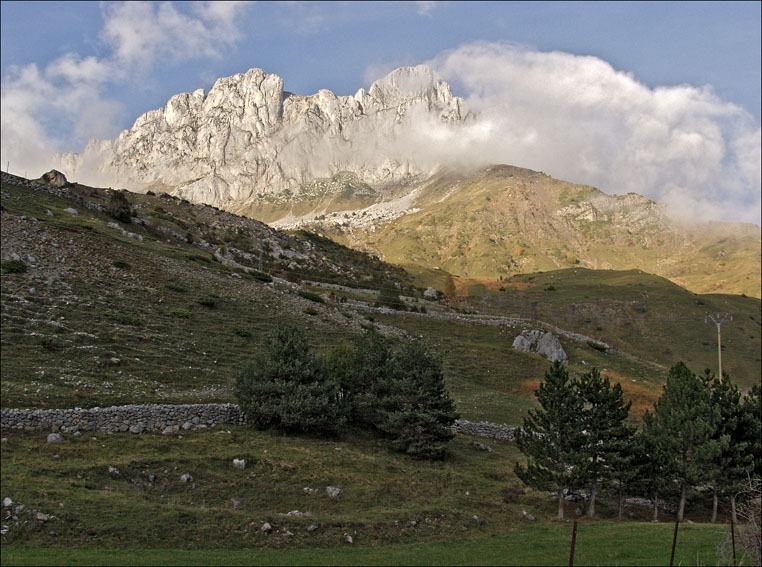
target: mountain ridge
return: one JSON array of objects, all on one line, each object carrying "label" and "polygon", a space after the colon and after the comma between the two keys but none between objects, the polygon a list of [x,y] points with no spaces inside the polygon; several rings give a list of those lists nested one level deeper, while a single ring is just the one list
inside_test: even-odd
[{"label": "mountain ridge", "polygon": [[[542,173],[506,165],[465,165],[457,161],[457,137],[463,138],[478,118],[446,83],[426,66],[400,68],[351,96],[337,96],[325,89],[307,97],[285,91],[282,78],[258,69],[219,79],[207,94],[202,90],[171,96],[165,107],[144,113],[114,141],[92,141],[82,155],[61,156],[61,168],[70,178],[93,167],[133,191],[164,191],[193,202],[210,204],[284,228],[309,228],[357,249],[371,251],[390,261],[444,270],[476,279],[496,279],[519,273],[575,266],[610,269],[639,269],[660,275],[698,292],[724,291],[760,297],[760,229],[727,223],[682,225],[668,217],[665,207],[638,194],[609,195],[593,187],[556,180]],[[436,153],[450,144],[449,154]]]}]

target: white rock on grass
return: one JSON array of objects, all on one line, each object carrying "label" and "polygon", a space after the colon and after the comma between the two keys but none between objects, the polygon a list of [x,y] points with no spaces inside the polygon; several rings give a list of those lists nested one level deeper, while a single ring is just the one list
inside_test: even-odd
[{"label": "white rock on grass", "polygon": [[246,461],[244,459],[240,459],[234,458],[233,460],[233,464],[234,468],[241,470],[245,469],[246,465]]},{"label": "white rock on grass", "polygon": [[47,442],[50,443],[55,444],[62,443],[64,440],[62,435],[58,433],[50,433],[47,437]]},{"label": "white rock on grass", "polygon": [[327,495],[331,498],[335,498],[337,497],[343,492],[341,488],[338,487],[328,486],[327,485],[326,490]]}]

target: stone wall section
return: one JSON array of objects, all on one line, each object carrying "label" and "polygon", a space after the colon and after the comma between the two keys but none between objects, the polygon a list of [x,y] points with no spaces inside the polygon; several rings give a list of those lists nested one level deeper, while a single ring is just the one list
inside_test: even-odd
[{"label": "stone wall section", "polygon": [[138,433],[147,432],[170,432],[182,430],[202,429],[219,424],[246,424],[246,417],[235,404],[189,404],[181,405],[159,404],[147,404],[85,409],[80,408],[66,409],[31,410],[27,409],[0,409],[0,427],[4,430],[33,430],[96,431],[109,433],[126,432]]},{"label": "stone wall section", "polygon": [[[85,409],[81,408],[67,409],[0,409],[0,429],[5,430],[59,430],[64,432],[93,431],[109,433],[130,432],[134,433],[153,432],[168,433],[184,430],[203,429],[222,424],[240,425],[246,423],[246,417],[236,404],[188,404],[182,405],[160,404],[147,404]],[[452,428],[456,432],[481,437],[508,440],[513,440],[515,428],[486,422],[471,422],[464,420],[457,420]]]}]

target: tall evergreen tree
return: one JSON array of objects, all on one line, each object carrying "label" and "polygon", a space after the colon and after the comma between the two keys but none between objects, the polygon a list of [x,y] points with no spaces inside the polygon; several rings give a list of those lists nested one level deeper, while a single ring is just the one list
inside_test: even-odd
[{"label": "tall evergreen tree", "polygon": [[590,488],[590,496],[587,513],[592,518],[595,514],[595,504],[600,484],[611,479],[615,467],[621,473],[627,459],[626,450],[636,429],[625,424],[631,406],[631,402],[625,402],[622,387],[618,383],[612,387],[608,377],[602,377],[599,371],[594,368],[579,379],[578,387],[584,404],[583,417],[585,435],[584,460],[581,472]]},{"label": "tall evergreen tree", "polygon": [[737,523],[735,494],[743,490],[754,468],[753,442],[759,438],[759,426],[755,427],[754,418],[742,401],[740,391],[725,372],[722,378],[711,376],[707,373],[707,380],[711,389],[711,400],[721,415],[714,438],[722,444],[722,449],[713,464],[711,475],[711,485],[713,489],[713,503],[712,522],[716,522],[718,509],[718,499],[720,495],[730,497],[732,520]]},{"label": "tall evergreen tree", "polygon": [[743,403],[744,410],[750,425],[749,430],[749,437],[751,440],[751,450],[754,460],[753,476],[758,479],[762,477],[762,389],[759,384],[755,384],[752,388],[748,396],[744,398]]},{"label": "tall evergreen tree", "polygon": [[681,522],[684,518],[685,506],[689,489],[708,480],[708,472],[713,461],[721,453],[723,441],[716,438],[716,431],[720,417],[719,410],[712,404],[710,390],[704,382],[686,367],[682,361],[671,367],[661,396],[656,402],[653,415],[648,414],[644,420],[645,432],[650,442],[671,461],[667,468],[670,479],[675,483],[680,493],[678,517]]},{"label": "tall evergreen tree", "polygon": [[371,389],[376,406],[374,426],[391,438],[392,446],[397,450],[419,458],[439,459],[445,456],[447,444],[454,436],[451,426],[458,417],[454,402],[445,388],[441,360],[427,353],[420,342],[408,342],[391,357],[385,367],[387,373],[383,380],[376,382]]},{"label": "tall evergreen tree", "polygon": [[342,426],[343,418],[339,403],[339,392],[337,383],[325,373],[310,351],[304,330],[288,325],[281,325],[274,330],[267,339],[264,349],[257,354],[253,362],[244,368],[236,379],[234,393],[249,422],[260,428],[274,428],[289,432],[302,432],[322,435],[334,433]]},{"label": "tall evergreen tree", "polygon": [[515,472],[524,483],[538,490],[556,490],[558,495],[558,519],[563,519],[565,491],[578,485],[585,444],[583,410],[583,402],[575,383],[570,380],[568,372],[561,362],[555,362],[545,374],[544,380],[535,394],[540,404],[541,409],[530,409],[523,422],[523,427],[517,431],[516,444],[527,459],[526,466],[516,463]]}]

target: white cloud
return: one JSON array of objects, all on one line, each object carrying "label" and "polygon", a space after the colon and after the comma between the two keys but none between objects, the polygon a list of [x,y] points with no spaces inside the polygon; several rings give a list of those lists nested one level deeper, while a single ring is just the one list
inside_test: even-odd
[{"label": "white cloud", "polygon": [[116,136],[124,111],[123,105],[106,97],[105,92],[109,87],[122,84],[152,70],[156,64],[204,57],[219,58],[224,50],[240,38],[241,13],[248,4],[243,2],[214,2],[192,3],[186,14],[171,3],[124,2],[103,4],[104,25],[100,36],[109,51],[104,58],[68,53],[51,62],[41,69],[35,64],[11,67],[2,80],[1,106],[2,112],[2,158],[3,168],[10,160],[12,172],[38,175],[53,166],[54,154],[67,144],[84,145],[91,137],[108,138]]},{"label": "white cloud", "polygon": [[429,16],[436,6],[438,2],[434,1],[424,0],[426,1],[416,1],[417,7],[417,13],[422,16]]},{"label": "white cloud", "polygon": [[113,58],[120,63],[143,68],[150,67],[156,60],[169,60],[174,61],[199,57],[221,57],[223,47],[231,45],[240,37],[236,19],[245,6],[243,2],[207,2],[191,5],[191,13],[184,13],[170,3],[134,2],[104,4],[105,23],[100,37],[113,51]]},{"label": "white cloud", "polygon": [[760,224],[760,125],[744,109],[720,99],[710,87],[679,86],[651,89],[599,58],[558,52],[541,52],[515,44],[471,43],[437,56],[430,64],[461,93],[480,118],[460,140],[469,140],[463,157],[484,163],[507,163],[539,170],[566,180],[594,185],[609,193],[637,192],[668,203],[701,219],[741,220]]}]

